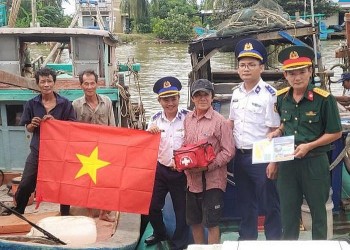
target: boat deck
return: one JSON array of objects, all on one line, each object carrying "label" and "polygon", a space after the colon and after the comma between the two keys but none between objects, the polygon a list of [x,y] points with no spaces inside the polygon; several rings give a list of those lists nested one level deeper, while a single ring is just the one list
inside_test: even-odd
[{"label": "boat deck", "polygon": [[[90,209],[75,207],[71,207],[70,212],[72,216],[91,216],[95,219],[97,234],[97,239],[95,243],[87,246],[90,249],[134,249],[139,239],[140,215],[124,213],[110,212],[115,216],[116,220],[112,222],[103,221],[98,218],[99,210],[95,209]],[[9,242],[6,237],[23,236],[27,234],[30,231],[31,227],[28,223],[13,215],[2,216],[0,220],[0,249],[15,249],[22,246],[12,246]],[[59,216],[59,204],[44,202],[41,203],[38,209],[36,209],[36,201],[31,205],[27,206],[24,216],[33,223],[37,223],[40,219],[52,216]],[[0,188],[0,201],[9,207],[13,207],[13,198],[6,185],[2,185]],[[70,249],[74,249],[69,247],[69,245],[65,246],[48,247],[48,245],[43,245],[42,249]],[[76,249],[85,249],[84,243]],[[10,248],[2,248],[4,244],[9,244]],[[1,206],[0,213],[4,210]],[[20,242],[24,242],[22,237]],[[50,244],[45,241],[44,240],[45,244]],[[13,243],[17,245],[22,243]],[[33,248],[24,248],[28,250]]]}]

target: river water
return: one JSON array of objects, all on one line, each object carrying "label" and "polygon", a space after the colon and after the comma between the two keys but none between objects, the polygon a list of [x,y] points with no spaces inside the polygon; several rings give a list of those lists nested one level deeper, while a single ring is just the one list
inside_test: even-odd
[{"label": "river water", "polygon": [[[187,99],[188,91],[187,85],[188,83],[188,74],[191,68],[190,54],[188,52],[188,44],[127,44],[121,45],[117,48],[117,58],[120,63],[126,63],[129,59],[141,64],[141,70],[139,74],[140,89],[141,95],[146,111],[147,119],[153,113],[160,109],[156,94],[154,94],[152,89],[155,81],[164,76],[173,76],[178,78],[183,84],[183,90],[181,91],[180,106],[186,109],[188,98]],[[321,41],[321,52],[325,68],[328,69],[335,64],[342,62],[335,58],[335,50],[339,45],[339,40],[328,40],[326,41]],[[213,70],[234,69],[234,61],[232,53],[217,53],[211,60]],[[339,94],[343,91],[340,84],[334,84],[332,87],[332,93]],[[340,68],[335,68],[335,75],[332,79],[339,79],[341,72]],[[133,95],[135,95],[134,80],[130,77],[130,83]]]}]

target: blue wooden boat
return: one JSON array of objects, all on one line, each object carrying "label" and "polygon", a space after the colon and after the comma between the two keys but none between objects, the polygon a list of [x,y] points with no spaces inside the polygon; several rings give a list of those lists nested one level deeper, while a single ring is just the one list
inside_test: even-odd
[{"label": "blue wooden boat", "polygon": [[[112,100],[117,126],[133,127],[132,121],[138,123],[136,118],[127,107],[131,106],[128,90],[120,81],[115,50],[118,42],[115,36],[104,30],[99,30],[72,28],[41,28],[0,28],[0,169],[4,172],[21,172],[24,167],[24,163],[29,150],[30,135],[26,133],[25,128],[18,125],[25,102],[38,94],[38,89],[32,74],[23,74],[28,67],[33,71],[37,68],[45,66],[50,67],[60,72],[57,78],[55,91],[66,97],[71,101],[83,95],[78,78],[78,73],[86,69],[93,69],[99,76],[97,92],[107,96]],[[124,213],[120,213],[116,228],[111,237],[106,240],[89,245],[81,245],[73,249],[134,249],[139,239],[140,215]],[[56,43],[55,48],[68,49],[70,54],[71,63],[59,64],[55,62],[49,63],[49,57],[54,55],[53,51],[45,60],[40,56],[32,61],[30,65],[24,63],[21,49],[24,43],[35,43],[47,42]],[[2,231],[0,227],[0,249],[72,249],[72,247],[59,245],[52,245],[44,241],[40,244],[34,243],[30,237],[24,236],[1,235]]]}]

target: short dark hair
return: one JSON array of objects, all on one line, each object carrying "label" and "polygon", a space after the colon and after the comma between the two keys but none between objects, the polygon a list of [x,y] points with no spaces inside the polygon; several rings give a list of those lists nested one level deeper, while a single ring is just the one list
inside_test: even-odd
[{"label": "short dark hair", "polygon": [[79,74],[79,80],[81,85],[83,82],[83,76],[86,75],[93,75],[95,76],[95,80],[97,84],[98,78],[98,76],[94,70],[90,69],[87,69],[85,70],[80,73]]},{"label": "short dark hair", "polygon": [[56,77],[57,75],[55,71],[49,68],[46,67],[38,69],[35,73],[36,84],[40,83],[39,82],[39,76],[49,76],[51,75],[53,79],[54,82],[56,82]]}]

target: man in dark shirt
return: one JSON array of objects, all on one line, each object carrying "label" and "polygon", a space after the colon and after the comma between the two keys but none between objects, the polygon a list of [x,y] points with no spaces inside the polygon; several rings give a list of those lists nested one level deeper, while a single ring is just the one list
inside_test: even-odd
[{"label": "man in dark shirt", "polygon": [[[40,139],[40,126],[42,121],[55,119],[62,120],[68,120],[72,121],[76,119],[75,113],[71,102],[67,99],[54,92],[54,87],[56,79],[56,72],[47,68],[42,68],[37,71],[35,75],[36,83],[38,84],[40,91],[39,95],[27,101],[21,118],[20,125],[26,126],[26,130],[31,133],[34,133],[30,145],[30,152],[26,160],[25,166],[21,180],[15,196],[16,205],[15,210],[21,214],[23,214],[27,205],[30,195],[35,189],[38,170],[39,143]],[[69,215],[69,206],[61,205],[60,210],[62,215]]]}]

